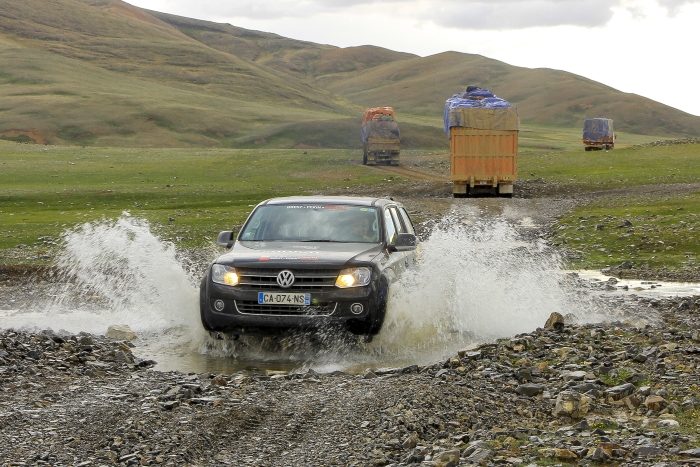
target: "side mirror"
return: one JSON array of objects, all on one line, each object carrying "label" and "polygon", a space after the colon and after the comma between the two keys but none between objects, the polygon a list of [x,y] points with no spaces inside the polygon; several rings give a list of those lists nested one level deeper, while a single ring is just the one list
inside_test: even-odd
[{"label": "side mirror", "polygon": [[415,250],[417,247],[417,240],[415,234],[405,233],[399,233],[395,243],[389,246],[390,251],[406,251]]},{"label": "side mirror", "polygon": [[234,231],[223,231],[218,234],[217,242],[216,242],[218,246],[226,248],[231,248],[234,242]]}]

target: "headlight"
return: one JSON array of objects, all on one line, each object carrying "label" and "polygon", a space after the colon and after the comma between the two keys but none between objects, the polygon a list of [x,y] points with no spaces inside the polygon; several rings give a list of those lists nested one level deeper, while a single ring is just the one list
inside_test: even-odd
[{"label": "headlight", "polygon": [[371,269],[366,267],[361,267],[357,268],[350,268],[342,270],[338,276],[335,284],[337,287],[344,288],[365,286],[369,284],[371,279]]},{"label": "headlight", "polygon": [[239,283],[239,277],[236,272],[235,268],[218,264],[214,264],[212,267],[212,281],[216,283],[229,285],[234,286]]}]

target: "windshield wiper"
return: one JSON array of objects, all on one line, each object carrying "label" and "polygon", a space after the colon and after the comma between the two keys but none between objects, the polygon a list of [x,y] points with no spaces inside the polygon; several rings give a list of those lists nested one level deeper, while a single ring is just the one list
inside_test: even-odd
[{"label": "windshield wiper", "polygon": [[297,241],[304,242],[335,242],[335,240],[325,239],[313,239],[311,240],[299,240]]}]

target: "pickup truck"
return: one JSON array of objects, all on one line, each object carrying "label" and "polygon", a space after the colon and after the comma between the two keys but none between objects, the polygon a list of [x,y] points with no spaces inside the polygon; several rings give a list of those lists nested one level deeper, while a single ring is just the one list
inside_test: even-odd
[{"label": "pickup truck", "polygon": [[416,259],[417,240],[413,224],[404,207],[391,199],[348,197],[300,196],[265,200],[256,206],[236,236],[232,230],[220,232],[216,244],[230,250],[212,262],[200,286],[200,314],[203,327],[216,337],[247,335],[275,336],[301,331],[338,330],[364,336],[367,341],[380,332],[386,311],[389,288],[405,269],[412,267]]}]

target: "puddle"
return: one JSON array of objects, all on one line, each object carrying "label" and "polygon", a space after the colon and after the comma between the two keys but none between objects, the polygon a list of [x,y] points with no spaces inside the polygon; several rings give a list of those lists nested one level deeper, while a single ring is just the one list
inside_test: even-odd
[{"label": "puddle", "polygon": [[[670,297],[693,296],[700,295],[700,283],[669,282],[661,281],[647,281],[628,279],[620,279],[615,277],[617,283],[611,284],[615,290],[610,290],[605,292],[623,295],[634,294],[638,296],[651,297]],[[565,273],[576,273],[582,279],[592,281],[598,281],[605,282],[614,277],[602,274],[600,271],[590,270],[579,270],[575,271],[562,271]]]}]

